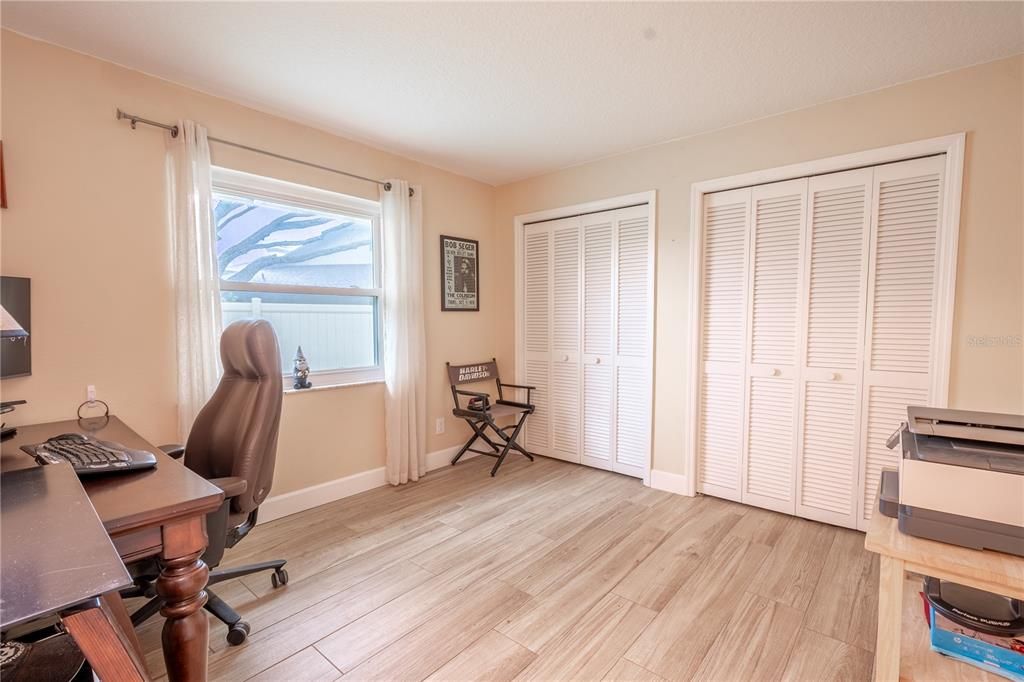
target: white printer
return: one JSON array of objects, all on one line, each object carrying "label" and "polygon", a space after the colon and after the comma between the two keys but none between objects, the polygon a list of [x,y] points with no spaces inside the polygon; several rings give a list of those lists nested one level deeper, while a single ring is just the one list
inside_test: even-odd
[{"label": "white printer", "polygon": [[[892,449],[898,442],[903,450],[896,483],[897,471],[883,471],[881,510],[890,515],[898,508],[899,529],[907,534],[977,549],[989,549],[1024,556],[1024,416],[921,407],[908,407],[908,418],[886,443]],[[893,500],[898,488],[898,505]]]}]

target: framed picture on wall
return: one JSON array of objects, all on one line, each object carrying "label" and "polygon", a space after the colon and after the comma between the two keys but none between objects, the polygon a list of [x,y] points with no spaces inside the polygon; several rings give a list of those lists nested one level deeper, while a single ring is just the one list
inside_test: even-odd
[{"label": "framed picture on wall", "polygon": [[442,311],[479,311],[479,279],[478,260],[479,250],[478,241],[442,235],[440,239],[441,263],[441,273]]}]

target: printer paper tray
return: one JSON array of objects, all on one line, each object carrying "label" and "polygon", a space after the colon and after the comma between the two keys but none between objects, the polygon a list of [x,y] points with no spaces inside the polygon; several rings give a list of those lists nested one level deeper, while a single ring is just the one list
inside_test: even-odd
[{"label": "printer paper tray", "polygon": [[1024,557],[1024,528],[925,509],[899,505],[899,514],[898,525],[900,531],[909,535],[980,550],[984,549],[1002,552]]}]

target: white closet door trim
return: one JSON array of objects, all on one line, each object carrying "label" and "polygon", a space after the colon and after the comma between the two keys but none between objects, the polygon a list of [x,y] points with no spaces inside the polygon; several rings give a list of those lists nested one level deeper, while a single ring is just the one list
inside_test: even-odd
[{"label": "white closet door trim", "polygon": [[657,215],[656,191],[652,190],[597,200],[515,216],[514,221],[514,303],[515,383],[523,383],[525,379],[525,346],[523,342],[525,329],[523,292],[524,283],[525,224],[553,220],[582,214],[613,210],[647,203],[650,237],[649,242],[647,340],[648,344],[647,357],[651,367],[651,391],[648,397],[650,407],[651,449],[643,476],[644,485],[650,486],[653,451],[654,396],[653,391],[655,294],[655,254],[657,235],[656,219]]},{"label": "white closet door trim", "polygon": [[703,245],[703,207],[705,194],[727,190],[941,154],[945,154],[945,164],[941,229],[938,237],[936,271],[937,285],[935,335],[930,362],[930,391],[935,406],[944,407],[948,404],[949,380],[957,254],[966,133],[961,133],[911,142],[693,183],[690,188],[689,286],[685,313],[687,317],[686,368],[683,417],[684,437],[684,459],[687,464],[687,494],[696,495],[697,469],[697,418],[699,387],[701,374],[700,317]]}]

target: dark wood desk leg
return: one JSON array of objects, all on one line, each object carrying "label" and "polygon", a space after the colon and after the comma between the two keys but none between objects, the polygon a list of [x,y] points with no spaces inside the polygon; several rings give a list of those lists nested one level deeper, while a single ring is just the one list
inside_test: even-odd
[{"label": "dark wood desk leg", "polygon": [[195,517],[164,525],[163,530],[163,549],[160,560],[161,572],[156,584],[157,591],[166,602],[160,612],[166,619],[162,633],[163,652],[169,680],[173,682],[203,682],[207,679],[208,641],[209,624],[203,608],[207,600],[208,568],[200,558],[207,545],[204,517]]},{"label": "dark wood desk leg", "polygon": [[96,600],[94,607],[64,614],[60,617],[64,627],[78,645],[96,674],[106,682],[145,682],[149,680],[143,656],[129,618],[119,596],[115,593]]}]

